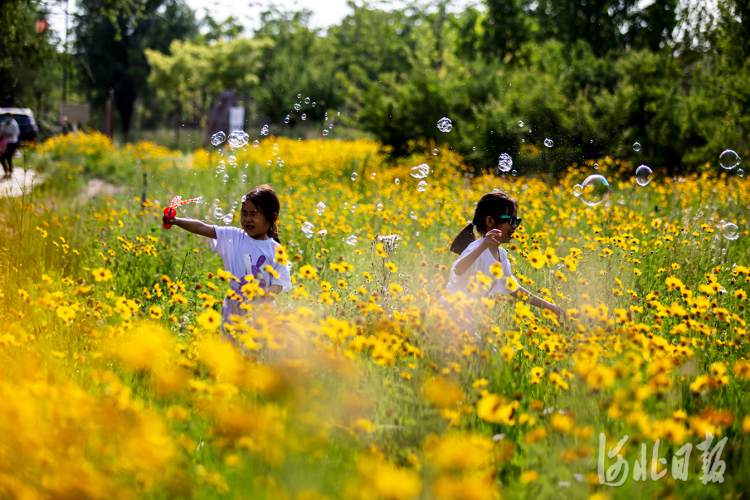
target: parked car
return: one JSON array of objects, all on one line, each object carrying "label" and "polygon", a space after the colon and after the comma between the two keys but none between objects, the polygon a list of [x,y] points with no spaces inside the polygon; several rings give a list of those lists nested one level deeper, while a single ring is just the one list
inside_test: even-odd
[{"label": "parked car", "polygon": [[37,140],[38,132],[38,127],[35,121],[33,112],[28,108],[0,108],[0,116],[10,112],[18,124],[20,131],[19,140],[21,143],[28,142],[34,142]]}]

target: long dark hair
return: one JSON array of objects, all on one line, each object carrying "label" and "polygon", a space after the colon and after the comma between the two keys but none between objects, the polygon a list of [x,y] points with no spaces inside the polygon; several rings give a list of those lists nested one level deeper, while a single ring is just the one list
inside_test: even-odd
[{"label": "long dark hair", "polygon": [[271,186],[267,184],[263,184],[255,187],[245,195],[245,201],[251,201],[259,211],[261,211],[267,219],[271,222],[271,226],[266,234],[280,244],[276,222],[280,211],[280,202],[277,195]]},{"label": "long dark hair", "polygon": [[456,237],[453,241],[450,250],[459,255],[475,240],[474,227],[476,227],[478,232],[482,235],[487,233],[486,217],[494,215],[513,215],[518,207],[517,202],[504,193],[494,192],[483,196],[477,204],[472,222],[465,227]]}]

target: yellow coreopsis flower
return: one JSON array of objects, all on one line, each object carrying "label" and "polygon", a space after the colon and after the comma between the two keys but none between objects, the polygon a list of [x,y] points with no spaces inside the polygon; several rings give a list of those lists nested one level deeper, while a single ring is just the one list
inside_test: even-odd
[{"label": "yellow coreopsis flower", "polygon": [[213,309],[208,309],[198,317],[197,321],[201,326],[207,330],[213,331],[217,329],[220,325],[221,318],[220,314]]},{"label": "yellow coreopsis flower", "polygon": [[546,265],[548,261],[546,255],[537,249],[538,250],[534,250],[528,254],[527,259],[528,261],[534,268],[539,269]]},{"label": "yellow coreopsis flower", "polygon": [[97,282],[106,281],[110,280],[113,276],[112,272],[107,269],[103,268],[99,268],[92,271],[92,274]]}]

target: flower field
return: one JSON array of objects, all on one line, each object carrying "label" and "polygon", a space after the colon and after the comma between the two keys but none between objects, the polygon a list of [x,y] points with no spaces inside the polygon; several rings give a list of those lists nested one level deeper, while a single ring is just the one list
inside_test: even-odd
[{"label": "flower field", "polygon": [[[750,193],[745,180],[708,163],[703,174],[636,185],[633,166],[608,157],[573,166],[558,178],[464,174],[462,159],[440,145],[424,145],[425,154],[393,160],[373,141],[301,141],[267,137],[256,147],[195,152],[187,157],[149,143],[116,147],[98,133],[55,137],[27,155],[26,165],[42,172],[48,182],[21,198],[0,200],[0,497],[5,498],[235,498],[312,499],[679,498],[737,498],[748,489],[750,410],[746,299],[750,280],[747,209]],[[180,208],[182,216],[236,225],[239,197],[260,183],[271,183],[281,199],[279,235],[286,252],[276,258],[291,262],[293,289],[270,304],[249,301],[252,320],[229,328],[241,348],[220,340],[219,310],[231,277],[204,238],[161,226],[162,210],[175,195],[203,200]],[[568,311],[567,323],[515,299],[482,297],[498,276],[478,276],[469,286],[474,293],[447,298],[457,311],[473,310],[479,337],[458,327],[439,303],[455,257],[447,248],[473,214],[476,201],[495,188],[516,198],[523,223],[507,248],[519,285]],[[607,176],[613,188],[606,202],[589,208],[571,190],[593,172]],[[101,177],[126,188],[119,195],[85,198],[78,193],[84,176]],[[711,451],[724,462],[721,480],[705,459]],[[424,163],[430,168],[424,180],[410,176],[411,168]],[[738,239],[726,239],[722,220],[739,227]],[[715,439],[702,454],[707,430]]]}]

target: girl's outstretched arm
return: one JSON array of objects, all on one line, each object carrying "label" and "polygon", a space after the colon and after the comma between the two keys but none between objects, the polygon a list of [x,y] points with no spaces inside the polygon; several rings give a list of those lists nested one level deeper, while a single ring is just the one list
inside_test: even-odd
[{"label": "girl's outstretched arm", "polygon": [[515,298],[518,298],[519,294],[524,293],[528,298],[528,302],[533,305],[542,309],[547,309],[551,311],[561,320],[567,320],[567,314],[562,307],[551,303],[540,298],[532,294],[522,287],[519,286],[516,291],[510,294]]},{"label": "girl's outstretched arm", "polygon": [[173,218],[167,217],[166,214],[163,218],[163,223],[168,224],[175,225],[192,233],[214,239],[217,238],[216,232],[213,226],[204,223],[200,221],[191,219]]}]

